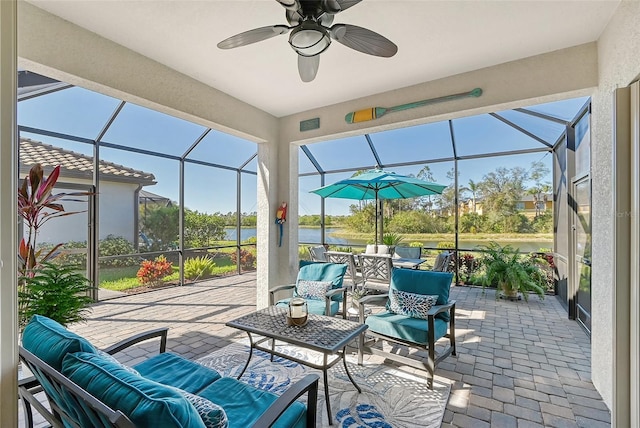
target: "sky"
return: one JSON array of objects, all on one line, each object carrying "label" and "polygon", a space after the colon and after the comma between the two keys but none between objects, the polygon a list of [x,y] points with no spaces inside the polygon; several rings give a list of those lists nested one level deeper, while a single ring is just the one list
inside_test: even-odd
[{"label": "sky", "polygon": [[[18,124],[92,139],[99,135],[121,101],[90,91],[75,87],[18,103]],[[104,142],[180,156],[206,131],[204,127],[132,104],[127,103],[103,137]],[[454,156],[448,121],[370,134],[370,138],[383,164],[409,162],[419,159],[442,159]],[[452,120],[457,156],[469,156],[503,151],[544,147],[541,143],[487,114]],[[237,172],[187,163],[185,169],[185,207],[203,212],[236,212]],[[144,188],[148,191],[179,201],[179,161],[103,147],[100,151],[101,159],[154,174],[158,183]],[[348,168],[363,169],[377,164],[364,135],[308,145],[309,149],[326,171]],[[255,143],[212,130],[190,154],[188,158],[238,168],[258,150]],[[533,161],[542,161],[551,169],[552,156],[548,153],[541,152],[532,154],[464,160],[459,161],[459,182],[462,187],[470,180],[480,181],[484,175],[500,166],[529,168]],[[563,131],[564,126],[515,111],[497,112],[508,120],[553,144]],[[299,215],[320,214],[320,197],[308,192],[320,186],[319,176],[300,177]],[[581,98],[531,107],[535,111],[547,113],[566,120],[572,119],[588,98]],[[241,211],[249,213],[257,211],[256,194],[256,174],[241,174],[242,194]],[[93,152],[92,145],[23,132],[25,137],[91,156]],[[327,198],[325,208],[329,215],[346,215],[353,201]],[[436,182],[448,185],[447,172],[453,168],[453,161],[429,163]],[[386,168],[399,174],[416,174],[425,164],[406,167]],[[306,173],[316,170],[300,150],[300,173]],[[348,177],[352,173],[326,174],[326,185]],[[257,163],[254,158],[246,169],[255,172]]]}]

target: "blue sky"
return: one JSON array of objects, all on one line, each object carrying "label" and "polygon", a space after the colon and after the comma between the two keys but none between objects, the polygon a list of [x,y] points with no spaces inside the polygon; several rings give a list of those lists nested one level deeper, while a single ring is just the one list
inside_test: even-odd
[{"label": "blue sky", "polygon": [[[18,124],[92,139],[97,137],[120,102],[112,98],[79,88],[72,88],[18,103]],[[127,103],[103,138],[105,142],[179,156],[205,131],[204,127],[132,104]],[[384,165],[419,159],[437,159],[453,157],[453,150],[447,121],[378,133],[369,135]],[[453,125],[458,156],[542,147],[541,143],[488,115],[454,119]],[[205,212],[236,212],[237,172],[187,163],[185,174],[185,206]],[[155,174],[157,184],[144,189],[178,201],[179,161],[101,147],[101,159]],[[363,135],[310,145],[309,149],[327,171],[346,168],[363,168],[377,164]],[[218,131],[211,131],[188,158],[239,168],[256,150],[256,144]],[[529,168],[533,161],[544,161],[551,170],[551,155],[547,153],[532,154],[459,161],[460,185],[466,184],[469,179],[480,181],[483,175],[500,166]],[[514,111],[500,113],[507,119],[526,129],[531,130],[542,139],[553,143],[562,130],[562,126]],[[302,177],[300,181],[300,215],[320,213],[320,197],[307,192],[320,186],[319,177]],[[531,107],[534,110],[549,113],[567,120],[572,118],[587,99],[583,98]],[[256,175],[242,174],[242,212],[256,212]],[[32,134],[23,134],[29,138],[92,156],[91,145]],[[453,166],[452,161],[429,164],[436,182],[449,185],[446,174]],[[326,213],[334,215],[346,214],[353,201],[326,199]],[[400,174],[416,174],[425,164],[415,166],[386,168]],[[311,172],[312,167],[303,154],[300,158],[300,173]],[[327,174],[326,184],[348,177],[351,173]],[[248,169],[255,172],[255,158]]]}]

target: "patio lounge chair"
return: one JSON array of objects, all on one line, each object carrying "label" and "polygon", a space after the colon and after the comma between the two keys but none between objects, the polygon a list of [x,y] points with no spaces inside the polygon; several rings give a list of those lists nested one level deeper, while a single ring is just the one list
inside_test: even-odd
[{"label": "patio lounge chair", "polygon": [[[341,312],[344,319],[346,317],[346,306],[347,288],[343,286],[344,277],[348,267],[346,264],[300,261],[300,267],[295,284],[284,285],[276,287],[270,290],[270,305],[287,307],[291,298],[283,299],[275,302],[275,293],[283,291],[293,291],[293,297],[302,297],[306,299],[309,313],[333,316]],[[342,304],[342,310],[339,309]]]},{"label": "patio lounge chair", "polygon": [[[449,273],[404,269],[393,269],[388,295],[379,295],[365,296],[359,300],[359,319],[369,327],[359,338],[358,362],[362,365],[364,352],[382,356],[412,367],[426,370],[429,389],[433,387],[433,379],[436,365],[449,355],[456,355],[455,332],[455,301],[449,301],[449,291],[453,275]],[[400,351],[396,345],[402,345],[419,350],[427,350],[428,354],[426,359],[416,359],[395,353]],[[386,301],[386,310],[365,317],[367,304],[376,302],[384,304]],[[447,338],[450,343],[438,356],[435,352],[435,345],[438,339]],[[385,351],[382,346],[385,340],[393,345],[391,351]]]},{"label": "patio lounge chair", "polygon": [[[19,392],[24,402],[28,423],[32,423],[30,406],[34,406],[53,427],[94,428],[109,427],[132,428],[136,427],[201,428],[205,426],[204,419],[211,421],[228,421],[229,426],[315,427],[318,375],[312,375],[297,382],[279,396],[230,377],[223,377],[215,370],[165,351],[167,329],[163,328],[140,334],[111,346],[103,352],[99,351],[89,342],[51,319],[35,315],[25,329],[19,353],[21,360],[35,376],[37,384],[20,385]],[[153,338],[160,338],[160,353],[132,367],[125,366],[110,356],[135,344]],[[43,390],[51,407],[50,412],[33,394]],[[307,406],[296,400],[307,393]]]}]

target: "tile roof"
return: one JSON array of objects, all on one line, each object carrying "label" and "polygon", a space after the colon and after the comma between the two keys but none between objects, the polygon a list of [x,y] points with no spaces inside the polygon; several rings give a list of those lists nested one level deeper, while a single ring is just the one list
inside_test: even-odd
[{"label": "tile roof", "polygon": [[[93,158],[89,156],[47,144],[27,138],[20,138],[20,146],[19,155],[21,167],[28,169],[37,163],[41,164],[45,170],[60,165],[62,177],[86,178],[91,180],[93,172]],[[147,185],[155,184],[155,176],[151,173],[145,172],[106,161],[100,161],[100,178],[110,181],[132,182]]]}]

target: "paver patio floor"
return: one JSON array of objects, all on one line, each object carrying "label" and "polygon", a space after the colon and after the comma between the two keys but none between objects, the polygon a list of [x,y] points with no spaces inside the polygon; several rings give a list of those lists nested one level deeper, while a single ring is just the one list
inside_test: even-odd
[{"label": "paver patio floor", "polygon": [[[436,374],[450,380],[453,386],[442,427],[586,427],[610,427],[610,413],[590,380],[590,340],[577,322],[567,319],[566,311],[552,295],[541,301],[533,295],[528,302],[496,300],[494,291],[471,287],[451,287],[451,298],[457,300],[456,332],[458,356],[448,358],[439,365]],[[86,337],[101,348],[137,333],[159,327],[169,327],[167,349],[191,359],[197,359],[246,335],[223,324],[227,321],[255,310],[255,273],[203,282],[193,285],[165,289],[103,301],[93,306],[87,323],[74,325],[71,329]],[[154,343],[119,354],[120,361],[134,363],[143,359],[150,349],[158,349]]]}]

